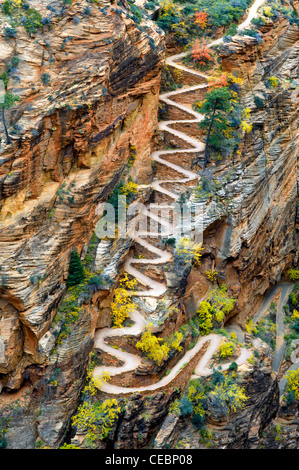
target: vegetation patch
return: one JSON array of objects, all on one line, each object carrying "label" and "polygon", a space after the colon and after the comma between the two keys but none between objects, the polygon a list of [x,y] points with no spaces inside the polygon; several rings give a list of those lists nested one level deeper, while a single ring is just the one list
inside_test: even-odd
[{"label": "vegetation patch", "polygon": [[193,106],[194,110],[204,115],[204,119],[199,123],[199,128],[204,131],[205,137],[205,146],[203,168],[203,174],[209,160],[221,161],[225,158],[238,152],[238,149],[244,135],[252,131],[252,125],[248,123],[250,115],[250,108],[242,108],[240,101],[242,80],[237,78],[231,74],[225,73],[218,73],[209,79],[209,88],[202,101],[196,102]]},{"label": "vegetation patch", "polygon": [[245,325],[246,330],[249,334],[253,334],[253,336],[259,338],[264,342],[270,346],[273,351],[276,347],[276,324],[270,319],[270,315],[266,316],[268,317],[263,318],[256,324],[254,324],[251,318]]},{"label": "vegetation patch", "polygon": [[179,351],[183,350],[181,344],[183,340],[183,336],[182,332],[176,332],[168,338],[163,339],[156,336],[151,332],[152,326],[151,324],[148,324],[143,333],[140,340],[136,344],[136,348],[141,350],[145,354],[147,358],[155,362],[159,366],[166,360],[167,360],[171,352]]},{"label": "vegetation patch", "polygon": [[284,306],[285,313],[285,317],[284,322],[286,325],[286,332],[284,338],[286,342],[286,347],[284,356],[286,360],[290,360],[291,355],[293,351],[293,341],[299,339],[299,285],[297,282],[293,288],[292,292],[290,294],[287,305]]},{"label": "vegetation patch", "polygon": [[235,349],[235,344],[231,341],[224,341],[226,342],[222,342],[219,348],[219,354],[220,360],[223,359],[233,356],[234,353],[236,348]]},{"label": "vegetation patch", "polygon": [[60,331],[55,333],[56,335],[56,345],[62,344],[64,340],[72,333],[72,325],[76,323],[84,314],[84,309],[82,305],[84,298],[90,294],[90,286],[101,286],[103,282],[100,272],[93,273],[90,269],[90,265],[91,261],[89,256],[92,249],[93,251],[96,243],[96,236],[92,236],[86,257],[86,262],[82,262],[76,249],[71,256],[69,271],[69,276],[67,282],[68,289],[66,295],[62,301],[53,320],[55,324],[60,324]]},{"label": "vegetation patch", "polygon": [[177,44],[182,45],[187,45],[195,39],[213,35],[219,28],[228,26],[240,19],[250,4],[252,0],[219,0],[216,2],[213,0],[195,0],[187,2],[180,0],[164,0],[161,4],[157,23],[161,29],[172,36]]},{"label": "vegetation patch", "polygon": [[292,370],[287,373],[286,378],[287,381],[286,386],[284,393],[284,402],[285,400],[287,404],[290,404],[296,401],[297,403],[299,400],[299,369],[295,370]]},{"label": "vegetation patch", "polygon": [[[85,434],[84,443],[84,447],[91,448],[97,448],[100,441],[108,438],[114,426],[117,421],[121,411],[121,407],[116,399],[107,399],[103,401],[94,400],[94,397],[101,387],[110,377],[108,373],[104,373],[99,379],[93,379],[93,371],[96,364],[94,353],[91,353],[89,363],[87,370],[86,384],[81,395],[81,402],[76,413],[72,418],[72,424],[76,431],[78,429]],[[60,448],[77,448],[74,446],[66,443]]]},{"label": "vegetation patch", "polygon": [[181,398],[174,401],[169,410],[171,412],[180,417],[192,416],[192,422],[197,428],[201,428],[205,425],[207,416],[211,413],[211,407],[221,415],[225,416],[243,409],[248,399],[244,388],[240,386],[239,381],[240,379],[235,371],[222,372],[215,369],[213,375],[207,379],[196,379],[189,381],[186,391]]},{"label": "vegetation patch", "polygon": [[198,318],[198,323],[199,331],[202,336],[209,334],[213,328],[222,323],[227,315],[233,310],[236,300],[227,294],[227,287],[224,283],[222,286],[211,290],[208,294],[206,300],[202,301],[199,305],[197,312]]},{"label": "vegetation patch", "polygon": [[[38,11],[31,7],[29,5],[26,1],[20,0],[6,0],[3,4],[2,9],[2,13],[8,17],[11,25],[13,29],[21,25],[24,27],[30,37],[32,34],[36,34],[39,29],[43,27],[44,22],[42,16]],[[16,33],[12,36],[15,37]]]},{"label": "vegetation patch", "polygon": [[111,310],[113,322],[113,327],[117,328],[121,328],[125,320],[129,317],[131,312],[133,312],[135,308],[135,304],[132,300],[132,290],[136,289],[137,283],[137,279],[130,280],[126,273],[121,279],[119,283],[119,287],[115,289],[114,294],[114,299],[111,305]]}]

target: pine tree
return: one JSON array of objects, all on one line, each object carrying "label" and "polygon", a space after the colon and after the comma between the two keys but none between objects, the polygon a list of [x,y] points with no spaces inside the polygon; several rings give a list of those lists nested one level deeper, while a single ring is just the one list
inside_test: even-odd
[{"label": "pine tree", "polygon": [[77,249],[71,253],[71,256],[69,268],[69,275],[66,284],[68,287],[73,286],[79,284],[84,278],[84,272],[80,257],[78,253]]},{"label": "pine tree", "polygon": [[16,55],[9,64],[8,62],[7,68],[0,77],[3,87],[3,91],[1,88],[0,99],[0,107],[2,115],[2,120],[6,138],[6,143],[10,145],[11,141],[8,131],[5,116],[5,110],[9,109],[14,105],[16,101],[20,101],[20,98],[16,95],[12,94],[8,89],[8,84],[10,79],[12,75],[16,70],[19,60]]},{"label": "pine tree", "polygon": [[230,129],[230,124],[226,114],[230,112],[231,106],[232,94],[228,87],[223,87],[219,88],[213,88],[206,94],[203,102],[199,105],[195,106],[196,110],[204,115],[204,119],[200,122],[199,127],[207,131],[206,143],[205,147],[203,173],[208,162],[209,146],[211,144],[216,147],[221,147],[221,142],[222,134]]}]

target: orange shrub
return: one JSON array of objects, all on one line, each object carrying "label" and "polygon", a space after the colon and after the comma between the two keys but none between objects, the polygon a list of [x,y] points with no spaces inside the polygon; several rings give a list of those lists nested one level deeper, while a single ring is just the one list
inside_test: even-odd
[{"label": "orange shrub", "polygon": [[208,84],[209,85],[209,89],[214,88],[222,87],[226,87],[228,86],[228,82],[226,73],[224,73],[216,77],[211,77]]},{"label": "orange shrub", "polygon": [[207,65],[212,59],[212,51],[207,45],[204,41],[202,44],[199,40],[196,40],[193,45],[191,53],[192,59],[200,65]]},{"label": "orange shrub", "polygon": [[207,26],[207,14],[208,13],[199,11],[195,13],[195,19],[194,23],[202,29],[204,30]]}]

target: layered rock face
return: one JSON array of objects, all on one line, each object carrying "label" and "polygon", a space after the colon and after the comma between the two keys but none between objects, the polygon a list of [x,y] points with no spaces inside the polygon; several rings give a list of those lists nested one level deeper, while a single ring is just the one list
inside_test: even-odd
[{"label": "layered rock face", "polygon": [[[71,417],[77,406],[96,327],[111,326],[110,303],[114,292],[90,291],[83,312],[68,338],[53,352],[57,329],[54,320],[58,306],[66,291],[65,285],[71,252],[75,247],[84,255],[99,215],[96,210],[98,204],[106,199],[127,168],[131,148],[135,148],[135,163],[130,176],[139,183],[148,183],[153,175],[150,159],[152,137],[157,127],[156,116],[158,106],[160,71],[163,54],[162,36],[148,19],[137,27],[130,17],[128,6],[105,1],[86,5],[76,1],[65,10],[60,3],[45,1],[31,4],[45,16],[51,16],[51,26],[29,38],[21,27],[15,38],[3,40],[0,54],[3,72],[14,56],[20,58],[17,69],[7,87],[21,98],[6,116],[12,143],[8,146],[2,142],[0,161],[1,200],[0,263],[1,267],[0,330],[0,406],[2,411],[13,410],[7,436],[8,447],[31,448],[41,439],[43,445],[56,448],[65,439]],[[228,284],[230,294],[239,299],[234,312],[241,324],[257,310],[262,296],[270,286],[280,280],[287,268],[297,260],[296,213],[297,197],[298,113],[298,30],[284,21],[265,26],[263,45],[250,37],[237,38],[221,51],[223,70],[236,73],[245,80],[243,105],[251,108],[253,131],[246,136],[232,172],[229,161],[215,168],[215,175],[224,183],[218,194],[221,202],[209,197],[204,201],[204,251],[200,268],[191,272],[183,302],[185,313],[194,317],[198,303],[211,286],[204,272],[215,266],[220,278]],[[260,446],[260,436],[278,410],[278,387],[266,355],[255,366],[244,370],[244,383],[250,400],[243,412],[226,421],[211,408],[211,425],[216,427],[214,447],[252,448]],[[145,447],[156,432],[176,394],[159,392],[147,400],[138,394],[131,397],[113,435],[114,448]],[[170,414],[156,439],[156,447],[176,445],[182,436],[189,435],[194,447],[201,447],[198,434],[194,434],[190,422],[180,422]],[[115,273],[120,262],[126,258],[131,243],[127,241],[116,246],[105,241],[98,247],[96,264]],[[177,274],[167,273],[167,287],[176,287]],[[279,87],[269,86],[269,77],[279,78]],[[264,102],[258,107],[256,97]]]},{"label": "layered rock face", "polygon": [[[238,321],[242,324],[257,311],[262,297],[266,290],[281,279],[285,270],[297,261],[296,209],[297,204],[298,108],[298,29],[284,20],[274,24],[270,23],[263,27],[263,43],[259,44],[255,38],[247,37],[237,37],[224,46],[221,53],[222,69],[235,74],[244,80],[243,106],[251,109],[252,132],[246,135],[233,171],[229,171],[230,162],[215,168],[215,176],[219,178],[221,188],[218,193],[221,203],[217,203],[215,199],[207,198],[205,202],[204,229],[204,243],[206,256],[203,260],[201,271],[205,271],[214,265],[220,277],[227,282],[232,293],[238,300],[234,314],[238,314]],[[205,278],[193,273],[190,280],[186,296],[186,307],[193,309],[208,288]],[[269,85],[269,77],[278,77],[280,84],[276,87]]]},{"label": "layered rock face", "polygon": [[[18,57],[19,63],[8,84],[9,90],[21,98],[5,115],[12,143],[6,146],[3,131],[0,160],[1,203],[0,224],[1,293],[0,306],[0,383],[3,388],[1,406],[13,400],[13,394],[7,395],[6,391],[19,389],[28,378],[37,388],[37,396],[42,390],[39,380],[43,380],[51,349],[47,335],[65,290],[70,254],[75,247],[84,254],[99,217],[96,213],[97,204],[106,199],[126,168],[131,148],[135,148],[135,162],[131,174],[132,178],[145,183],[149,181],[152,171],[150,162],[151,140],[157,125],[156,121],[159,93],[160,70],[163,57],[163,37],[150,20],[143,20],[138,28],[130,16],[130,11],[125,2],[118,4],[104,0],[96,3],[76,2],[65,8],[61,2],[33,2],[29,5],[46,17],[51,18],[51,24],[29,37],[23,27],[18,27],[16,38],[0,40],[1,74],[14,57]],[[86,309],[77,332],[77,337],[62,356],[55,359],[55,367],[61,369],[63,377],[61,390],[44,393],[44,400],[52,406],[54,432],[50,416],[45,416],[44,440],[53,446],[63,434],[66,422],[76,405],[97,320],[96,309]],[[36,423],[31,435],[30,446],[35,444]],[[14,435],[11,446],[23,446]],[[25,385],[21,395],[27,404]],[[1,15],[1,25],[5,25],[5,16]]]},{"label": "layered rock face", "polygon": [[219,449],[252,449],[260,447],[260,437],[277,412],[279,404],[279,393],[278,384],[275,376],[272,372],[269,348],[265,343],[258,349],[260,355],[258,361],[253,365],[247,364],[240,367],[238,371],[240,375],[240,382],[248,398],[243,410],[226,415],[222,412],[220,407],[211,401],[208,402],[207,411],[206,430],[211,431],[208,438],[193,425],[190,417],[183,417],[179,418],[173,413],[168,414],[156,436],[153,446],[155,448],[165,448],[170,447],[202,449],[209,447]]}]

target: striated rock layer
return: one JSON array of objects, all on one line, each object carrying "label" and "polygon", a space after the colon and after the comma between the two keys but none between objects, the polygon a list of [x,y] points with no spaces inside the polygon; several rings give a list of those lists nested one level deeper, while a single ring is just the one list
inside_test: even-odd
[{"label": "striated rock layer", "polygon": [[[29,4],[46,17],[51,16],[51,26],[28,37],[24,27],[18,27],[16,37],[8,40],[2,37],[0,45],[0,73],[4,71],[12,57],[19,57],[18,69],[9,82],[8,89],[21,98],[7,113],[6,118],[12,144],[4,144],[4,131],[0,152],[0,264],[1,268],[0,323],[0,387],[5,389],[0,397],[0,404],[3,408],[15,398],[39,416],[37,420],[29,413],[29,423],[23,423],[26,413],[11,422],[7,440],[10,447],[32,447],[38,434],[47,445],[54,446],[62,439],[68,420],[75,408],[85,374],[86,365],[97,320],[96,303],[107,294],[96,294],[77,325],[75,333],[54,358],[50,357],[53,336],[50,330],[59,303],[64,293],[70,255],[74,247],[84,254],[99,216],[95,213],[98,203],[105,200],[126,169],[132,147],[135,154],[135,161],[130,173],[133,180],[146,183],[150,179],[152,171],[150,162],[151,140],[157,126],[156,120],[159,94],[160,72],[164,52],[163,37],[152,22],[145,18],[138,27],[131,18],[129,8],[125,2],[118,4],[104,0],[95,4],[75,1],[62,12],[62,2],[44,1]],[[58,388],[49,382],[54,369],[61,374]],[[42,409],[37,413],[35,403],[42,403]],[[27,399],[31,390],[34,400]],[[2,14],[1,21],[2,27],[6,20]],[[9,393],[22,387],[21,392]],[[15,425],[19,430],[14,434]]]},{"label": "striated rock layer", "polygon": [[[298,61],[299,41],[298,28],[284,20],[264,28],[263,42],[260,46],[255,38],[247,37],[235,37],[232,42],[225,44],[220,54],[223,70],[236,74],[244,80],[243,106],[250,108],[253,130],[245,136],[234,169],[230,171],[230,162],[215,168],[215,174],[222,187],[217,193],[221,201],[207,197],[202,204],[204,208],[204,238],[205,254],[200,271],[204,272],[214,266],[220,276],[228,285],[232,295],[238,299],[234,313],[241,325],[257,311],[263,294],[283,277],[287,268],[297,261],[297,252],[298,240],[296,229],[297,197],[298,121],[298,103],[299,99],[298,84]],[[203,274],[193,272],[189,279],[185,303],[187,309],[193,310],[209,286]],[[274,76],[279,79],[280,85],[276,88],[268,86],[269,78]],[[256,97],[262,99],[264,104],[262,108],[256,106]]]},{"label": "striated rock layer", "polygon": [[[84,255],[98,217],[96,210],[98,203],[106,199],[126,169],[131,149],[136,149],[136,160],[131,172],[132,179],[147,184],[153,174],[150,160],[151,140],[156,128],[160,73],[163,51],[162,38],[150,21],[141,22],[139,29],[129,17],[127,4],[117,5],[104,1],[89,5],[92,15],[86,15],[81,2],[74,2],[62,16],[53,15],[51,28],[30,38],[19,28],[16,38],[2,43],[0,50],[2,72],[11,57],[19,56],[18,76],[9,81],[9,88],[21,98],[6,116],[13,144],[1,146],[0,166],[1,198],[0,263],[1,267],[0,330],[0,377],[1,383],[0,408],[6,412],[14,404],[7,436],[8,447],[34,447],[40,438],[45,446],[56,447],[63,441],[71,417],[77,406],[96,327],[110,326],[109,306],[113,294],[91,289],[79,320],[66,340],[53,351],[57,329],[53,320],[64,293],[70,254],[75,247]],[[241,324],[256,311],[262,296],[271,285],[279,281],[288,267],[297,260],[296,211],[297,204],[298,104],[298,30],[283,21],[263,27],[263,45],[248,37],[237,37],[221,51],[223,70],[236,73],[245,80],[243,104],[251,109],[253,131],[246,136],[232,172],[229,161],[214,170],[222,183],[217,200],[208,197],[204,202],[204,252],[201,267],[190,274],[183,304],[189,316],[194,316],[199,299],[203,298],[210,286],[204,273],[213,266],[238,300],[235,311]],[[217,415],[211,425],[216,427],[216,447],[257,447],[260,435],[278,410],[278,385],[268,366],[263,367],[251,369],[245,377],[251,399],[245,412],[230,422],[223,422]],[[153,406],[148,406],[139,395],[132,397],[114,437],[114,447],[145,447],[166,414],[168,406],[175,396],[155,394]],[[112,248],[109,244],[98,246],[96,263],[114,275],[130,248],[130,239]],[[176,419],[170,417],[156,440],[157,447],[162,447],[175,437],[176,432],[193,433],[189,423],[178,424]],[[281,84],[276,88],[266,86],[271,76],[277,76]],[[33,5],[46,16],[48,1]],[[140,418],[141,412],[149,410],[155,415]],[[256,96],[265,102],[261,109],[256,106]],[[201,445],[197,435],[191,437],[195,447]],[[47,85],[42,79],[44,73],[50,74]]]}]

